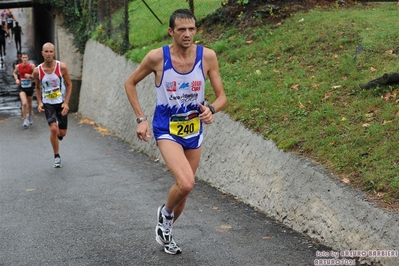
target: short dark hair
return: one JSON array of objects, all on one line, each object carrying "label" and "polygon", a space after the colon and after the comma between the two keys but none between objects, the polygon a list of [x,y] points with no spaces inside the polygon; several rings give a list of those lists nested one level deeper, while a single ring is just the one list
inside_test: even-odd
[{"label": "short dark hair", "polygon": [[186,9],[179,9],[175,11],[174,11],[170,17],[169,23],[169,27],[173,29],[174,29],[175,25],[175,20],[179,18],[180,19],[193,19],[197,25],[197,21],[195,16],[190,10]]}]

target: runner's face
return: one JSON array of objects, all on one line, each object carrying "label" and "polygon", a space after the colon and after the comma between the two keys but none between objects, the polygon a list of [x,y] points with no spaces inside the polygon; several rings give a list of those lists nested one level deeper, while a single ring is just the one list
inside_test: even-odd
[{"label": "runner's face", "polygon": [[175,21],[175,25],[174,29],[169,28],[169,32],[172,37],[174,38],[174,42],[178,45],[183,48],[189,48],[193,43],[197,28],[195,26],[195,21],[192,19],[176,19]]},{"label": "runner's face", "polygon": [[54,59],[55,54],[54,49],[53,47],[47,46],[43,48],[42,55],[44,57],[44,61],[48,63],[52,62]]},{"label": "runner's face", "polygon": [[23,63],[26,63],[24,64],[28,63],[29,57],[27,55],[23,55],[21,58]]}]

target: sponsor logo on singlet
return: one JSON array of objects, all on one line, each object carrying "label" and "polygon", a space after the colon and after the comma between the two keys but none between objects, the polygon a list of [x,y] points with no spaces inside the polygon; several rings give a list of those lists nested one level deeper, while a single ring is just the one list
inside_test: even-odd
[{"label": "sponsor logo on singlet", "polygon": [[178,83],[179,90],[187,90],[191,87],[190,86],[188,82],[184,82],[182,83]]},{"label": "sponsor logo on singlet", "polygon": [[188,94],[184,94],[180,96],[171,95],[169,96],[169,100],[176,100],[181,102],[182,103],[190,102],[193,101],[197,100],[198,96],[198,93],[192,93]]},{"label": "sponsor logo on singlet", "polygon": [[200,91],[202,85],[202,81],[192,81],[191,86],[191,90],[194,91]]},{"label": "sponsor logo on singlet", "polygon": [[176,92],[176,81],[171,81],[173,82],[165,82],[165,86],[167,91],[170,92]]}]

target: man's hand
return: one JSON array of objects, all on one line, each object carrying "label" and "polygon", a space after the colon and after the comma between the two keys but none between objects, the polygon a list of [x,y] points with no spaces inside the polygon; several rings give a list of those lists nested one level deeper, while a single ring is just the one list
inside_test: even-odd
[{"label": "man's hand", "polygon": [[63,103],[61,106],[63,108],[61,114],[63,116],[67,115],[69,111],[69,107],[68,104]]},{"label": "man's hand", "polygon": [[43,105],[44,104],[40,103],[37,108],[39,112],[41,112],[45,111],[43,107]]},{"label": "man's hand", "polygon": [[138,139],[143,141],[148,142],[148,140],[150,136],[150,131],[149,124],[147,120],[140,122],[137,126],[136,132]]},{"label": "man's hand", "polygon": [[209,108],[210,107],[205,106],[201,104],[199,104],[200,110],[201,110],[201,114],[199,116],[200,120],[205,124],[210,124],[214,121],[214,117],[212,113]]}]

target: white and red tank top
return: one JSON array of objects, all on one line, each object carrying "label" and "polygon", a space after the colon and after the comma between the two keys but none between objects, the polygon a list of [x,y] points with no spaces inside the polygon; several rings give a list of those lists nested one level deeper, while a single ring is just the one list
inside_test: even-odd
[{"label": "white and red tank top", "polygon": [[42,103],[53,104],[58,104],[63,102],[65,98],[65,93],[66,89],[62,75],[61,70],[61,66],[60,61],[56,61],[53,73],[49,74],[45,73],[43,69],[43,63],[38,66],[39,78],[41,84],[42,98]]}]

